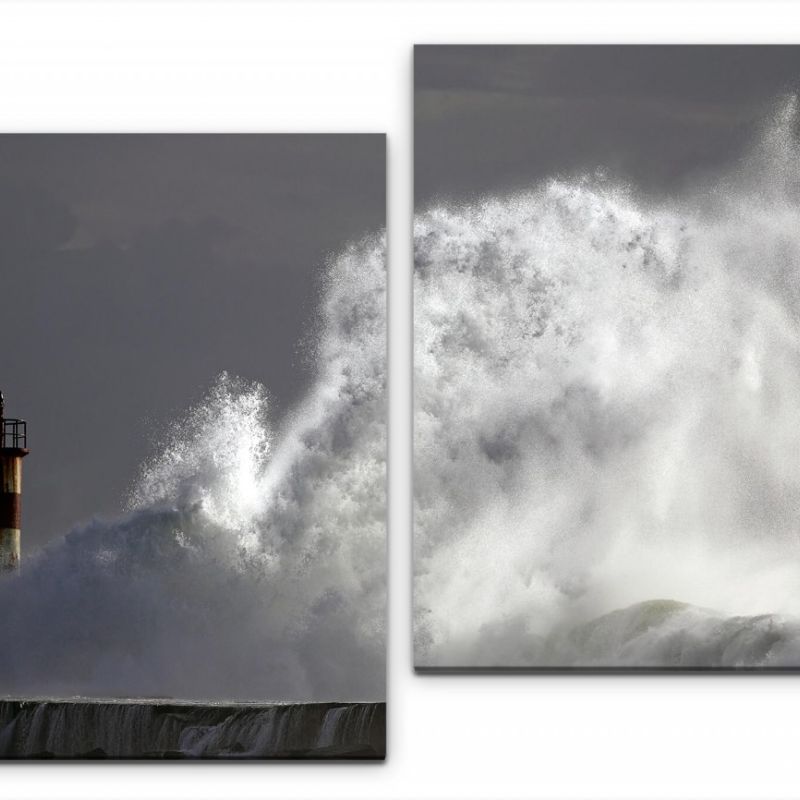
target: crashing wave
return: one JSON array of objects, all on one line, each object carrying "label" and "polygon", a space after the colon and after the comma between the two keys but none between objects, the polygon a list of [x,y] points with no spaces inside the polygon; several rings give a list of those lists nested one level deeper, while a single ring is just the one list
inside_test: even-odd
[{"label": "crashing wave", "polygon": [[[796,136],[796,102],[793,98],[771,119],[753,152],[721,178],[676,198],[654,199],[602,177],[550,180],[526,193],[460,206],[435,206],[417,215],[415,222],[415,645],[418,666],[531,665],[554,657],[540,652],[541,644],[618,609],[663,596],[713,610],[730,626],[751,629],[750,617],[766,614],[800,617],[800,427],[796,423],[800,380],[800,150]],[[699,667],[768,663],[770,636],[746,652],[713,646],[670,650],[658,638],[668,629],[657,625],[629,659],[622,645],[597,649],[603,625],[558,657],[565,663],[633,663]],[[669,617],[692,640],[691,629],[715,639],[705,616],[688,614]],[[795,636],[793,624],[780,635]]]},{"label": "crashing wave", "polygon": [[383,235],[353,245],[331,261],[322,295],[316,349],[317,376],[306,397],[276,432],[270,429],[266,388],[223,374],[207,396],[164,436],[158,455],[143,467],[126,516],[109,521],[96,519],[72,531],[26,561],[19,574],[0,577],[0,688],[11,696],[170,697],[195,700],[316,701],[383,700],[385,653],[385,276]]}]

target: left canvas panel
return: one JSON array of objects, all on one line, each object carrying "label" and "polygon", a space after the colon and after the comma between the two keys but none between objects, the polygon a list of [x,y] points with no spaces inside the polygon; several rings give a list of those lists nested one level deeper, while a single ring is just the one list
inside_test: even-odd
[{"label": "left canvas panel", "polygon": [[0,756],[7,758],[383,758],[385,753],[386,452],[385,137],[381,135],[157,135],[0,135],[0,282],[4,343],[0,357],[0,386],[3,390],[0,519]]}]

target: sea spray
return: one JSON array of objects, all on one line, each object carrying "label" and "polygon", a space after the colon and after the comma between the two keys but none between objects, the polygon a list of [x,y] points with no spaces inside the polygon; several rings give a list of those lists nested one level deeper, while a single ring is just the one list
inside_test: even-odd
[{"label": "sea spray", "polygon": [[143,467],[126,515],[111,521],[96,519],[71,531],[25,562],[22,573],[0,579],[0,691],[11,696],[170,697],[189,700],[380,701],[385,697],[385,275],[383,235],[351,245],[330,261],[320,302],[315,345],[316,377],[306,397],[274,431],[270,426],[267,388],[222,374],[203,402],[188,411],[165,435],[154,458]]},{"label": "sea spray", "polygon": [[[647,665],[652,666],[799,666],[794,617],[800,617],[800,430],[800,170],[795,99],[790,99],[771,120],[751,153],[716,180],[672,198],[651,198],[602,176],[549,180],[527,192],[468,204],[431,206],[415,218],[415,654],[419,666]],[[595,635],[566,636],[606,614],[623,608],[641,624],[642,603],[662,598],[700,608],[659,617],[624,650]],[[696,632],[718,643],[720,625],[770,631],[751,647],[695,646]],[[637,628],[613,617],[617,632]],[[669,637],[682,646],[661,646]]]}]

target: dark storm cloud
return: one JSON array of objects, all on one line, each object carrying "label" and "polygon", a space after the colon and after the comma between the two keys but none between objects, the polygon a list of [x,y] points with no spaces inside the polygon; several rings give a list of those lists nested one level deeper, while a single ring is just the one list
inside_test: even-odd
[{"label": "dark storm cloud", "polygon": [[706,170],[735,157],[753,134],[754,127],[777,96],[800,89],[800,58],[796,48],[777,46],[418,46],[415,50],[415,193],[420,208],[435,198],[460,198],[528,186],[546,176],[602,169],[647,189],[673,190],[697,170]]},{"label": "dark storm cloud", "polygon": [[28,460],[25,493],[25,549],[33,549],[95,512],[116,512],[141,460],[149,454],[149,435],[202,395],[222,369],[266,384],[277,416],[297,401],[312,375],[301,344],[310,335],[325,259],[348,241],[384,227],[384,136],[333,135],[115,136],[8,135],[0,137],[0,265],[5,341],[0,362],[0,386],[6,393],[8,415],[28,418],[32,453]]}]

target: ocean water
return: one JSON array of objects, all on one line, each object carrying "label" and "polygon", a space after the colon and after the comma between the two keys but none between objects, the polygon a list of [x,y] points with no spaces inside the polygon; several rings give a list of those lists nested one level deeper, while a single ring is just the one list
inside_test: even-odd
[{"label": "ocean water", "polygon": [[162,697],[196,701],[382,701],[385,697],[386,526],[385,521],[385,243],[382,234],[354,244],[330,260],[320,299],[317,330],[310,332],[317,378],[300,404],[277,429],[270,420],[269,389],[224,373],[213,383],[206,398],[173,424],[132,486],[128,510],[112,521],[96,519],[65,532],[35,557],[24,557],[21,572],[0,577],[0,694],[13,697]]},{"label": "ocean water", "polygon": [[747,154],[720,175],[706,175],[674,197],[652,197],[605,174],[553,178],[524,192],[462,205],[435,205],[415,217],[415,646],[417,666],[724,667],[800,667],[800,155],[796,97],[779,102]]}]

